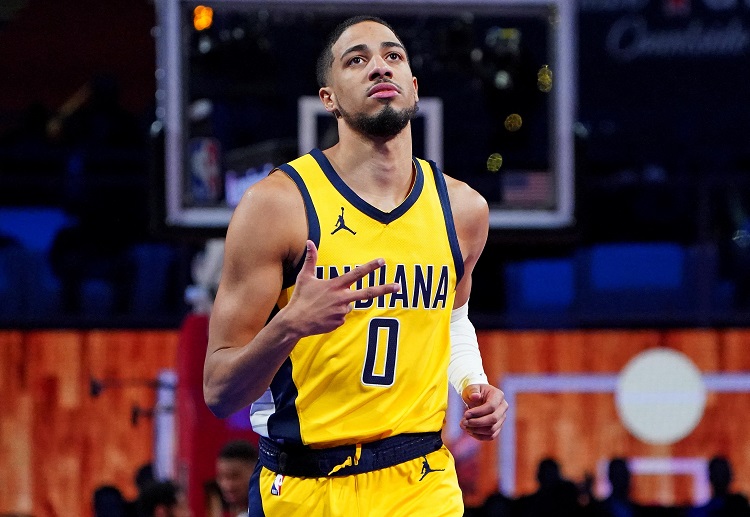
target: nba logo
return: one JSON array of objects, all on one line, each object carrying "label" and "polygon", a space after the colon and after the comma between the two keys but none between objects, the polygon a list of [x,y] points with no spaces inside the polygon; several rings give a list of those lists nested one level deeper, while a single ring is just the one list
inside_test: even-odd
[{"label": "nba logo", "polygon": [[192,201],[197,204],[212,204],[220,201],[223,189],[220,164],[221,149],[219,141],[215,138],[209,137],[192,138],[188,143],[190,182]]},{"label": "nba logo", "polygon": [[691,9],[691,0],[663,0],[663,7],[664,13],[668,16],[686,16],[690,15]]},{"label": "nba logo", "polygon": [[271,488],[271,494],[276,496],[280,496],[282,486],[284,477],[282,474],[277,474]]}]

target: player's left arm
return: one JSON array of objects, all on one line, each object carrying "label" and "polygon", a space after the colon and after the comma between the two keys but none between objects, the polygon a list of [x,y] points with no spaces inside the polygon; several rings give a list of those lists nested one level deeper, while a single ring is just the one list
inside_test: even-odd
[{"label": "player's left arm", "polygon": [[468,318],[468,304],[472,283],[472,273],[487,241],[489,226],[489,210],[486,200],[477,192],[466,184],[446,176],[446,180],[455,226],[464,263],[464,274],[457,286],[451,321],[451,359],[449,367],[449,377],[451,382],[461,395],[467,407],[460,424],[470,435],[480,440],[492,440],[497,437],[505,419],[508,406],[502,391],[488,383],[483,369],[475,330]]}]

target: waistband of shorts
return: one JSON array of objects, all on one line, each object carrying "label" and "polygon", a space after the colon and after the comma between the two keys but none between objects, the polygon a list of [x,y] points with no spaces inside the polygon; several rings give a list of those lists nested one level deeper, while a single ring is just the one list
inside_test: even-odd
[{"label": "waistband of shorts", "polygon": [[424,456],[440,449],[443,444],[440,432],[406,433],[359,445],[349,445],[320,449],[314,449],[301,445],[280,444],[262,436],[259,441],[259,462],[265,467],[275,473],[297,477],[329,477],[344,476],[373,471],[389,467]]}]

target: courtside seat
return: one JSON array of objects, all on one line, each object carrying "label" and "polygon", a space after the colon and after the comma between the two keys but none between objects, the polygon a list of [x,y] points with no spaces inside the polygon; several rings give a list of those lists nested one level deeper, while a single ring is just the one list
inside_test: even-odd
[{"label": "courtside seat", "polygon": [[48,252],[56,235],[62,228],[75,224],[76,219],[68,215],[61,209],[53,207],[38,207],[27,206],[23,207],[0,207],[0,233],[15,238],[26,249]]},{"label": "courtside seat", "polygon": [[26,320],[30,323],[36,323],[43,322],[59,314],[62,309],[62,286],[60,281],[54,274],[50,265],[48,253],[42,250],[29,249],[25,251],[24,282],[24,288],[21,295],[24,299],[24,313]]},{"label": "courtside seat", "polygon": [[25,251],[18,243],[8,243],[0,247],[0,324],[7,327],[17,324],[23,316],[23,298],[20,293],[22,293],[25,262]]},{"label": "courtside seat", "polygon": [[687,277],[690,284],[691,298],[694,302],[699,313],[699,319],[706,321],[720,321],[734,310],[736,286],[733,280],[720,277],[720,259],[717,244],[713,242],[705,243],[692,245],[687,248]]},{"label": "courtside seat", "polygon": [[103,318],[112,316],[115,311],[116,298],[114,284],[108,280],[97,278],[89,278],[82,281],[80,287],[80,294],[81,314],[84,318],[91,319]]},{"label": "courtside seat", "polygon": [[545,258],[508,263],[505,269],[506,293],[506,313],[509,327],[543,327],[566,326],[570,324],[571,310],[576,296],[575,289],[575,264],[571,258]]},{"label": "courtside seat", "polygon": [[17,244],[0,247],[0,322],[8,326],[31,324],[44,321],[58,313],[61,307],[61,284],[52,273],[45,252],[33,249],[29,249]]},{"label": "courtside seat", "polygon": [[12,238],[19,244],[13,249],[5,249],[6,256],[0,268],[12,272],[13,278],[0,280],[0,284],[11,285],[12,292],[8,293],[0,286],[1,313],[6,315],[14,313],[13,319],[16,324],[37,323],[55,315],[61,308],[61,288],[60,283],[52,272],[49,263],[49,252],[56,236],[60,230],[75,223],[75,218],[71,217],[61,209],[53,207],[0,207],[0,233]]},{"label": "courtside seat", "polygon": [[177,251],[173,246],[163,243],[140,243],[131,247],[128,253],[128,257],[132,264],[134,275],[130,299],[129,313],[136,315],[144,316],[169,313],[168,302],[169,287],[173,286],[176,279],[175,269],[177,261]]},{"label": "courtside seat", "polygon": [[651,320],[665,319],[677,319],[695,310],[695,299],[690,287],[688,256],[685,248],[679,244],[664,242],[650,243],[614,243],[597,245],[581,250],[577,259],[578,269],[579,291],[577,310],[583,321],[612,320],[637,323],[647,323]]}]

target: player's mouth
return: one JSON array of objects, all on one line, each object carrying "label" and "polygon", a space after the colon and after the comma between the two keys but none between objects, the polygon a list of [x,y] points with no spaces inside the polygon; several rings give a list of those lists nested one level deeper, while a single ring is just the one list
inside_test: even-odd
[{"label": "player's mouth", "polygon": [[367,93],[369,97],[380,98],[380,99],[391,98],[396,96],[400,94],[399,89],[395,84],[388,82],[380,82],[369,89]]}]

